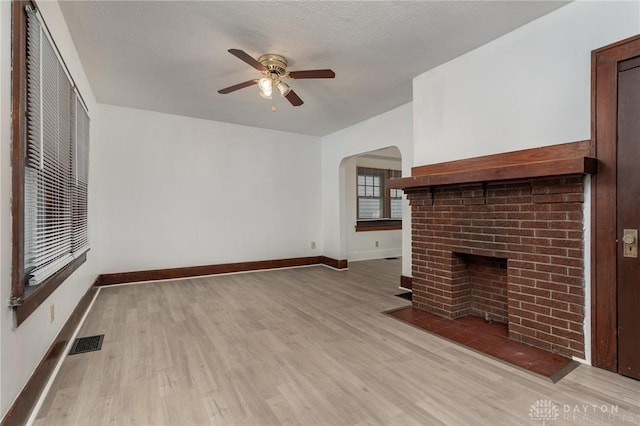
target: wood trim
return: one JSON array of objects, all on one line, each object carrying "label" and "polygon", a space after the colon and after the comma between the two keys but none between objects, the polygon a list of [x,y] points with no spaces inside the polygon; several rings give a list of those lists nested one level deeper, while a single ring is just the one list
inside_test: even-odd
[{"label": "wood trim", "polygon": [[242,272],[280,268],[312,265],[326,263],[321,260],[324,256],[305,257],[244,262],[198,266],[138,271],[102,274],[97,284],[99,286],[105,286],[133,282],[139,282],[182,278]]},{"label": "wood trim", "polygon": [[390,186],[407,190],[426,187],[466,183],[487,182],[542,177],[547,177],[580,174],[592,174],[597,172],[597,160],[589,157],[576,157],[578,158],[563,159],[507,166],[478,170],[403,178],[390,182]]},{"label": "wood trim", "polygon": [[25,211],[24,198],[24,178],[26,143],[26,105],[27,99],[26,56],[26,47],[27,18],[25,7],[30,6],[37,10],[36,2],[32,0],[14,0],[12,4],[12,133],[11,173],[12,179],[11,199],[12,227],[12,243],[11,304],[14,308],[14,326],[18,326],[46,300],[73,271],[86,261],[86,252],[42,283],[31,294],[25,294],[24,253],[24,215]]},{"label": "wood trim", "polygon": [[594,140],[595,154],[601,165],[600,172],[592,178],[592,268],[591,272],[592,328],[592,362],[595,366],[617,372],[617,270],[616,266],[617,252],[616,247],[617,163],[617,83],[618,63],[640,55],[640,36],[635,36],[602,48],[592,52],[592,136]]},{"label": "wood trim", "polygon": [[382,220],[380,221],[373,221],[369,223],[365,221],[360,222],[359,221],[355,227],[356,232],[376,231],[389,230],[402,230],[402,220]]},{"label": "wood trim", "polygon": [[14,308],[14,323],[16,327],[26,320],[30,314],[34,312],[66,279],[86,261],[86,252],[64,267],[37,287],[34,291],[25,298],[23,304]]},{"label": "wood trim", "polygon": [[348,263],[347,259],[335,259],[328,257],[324,256],[320,256],[319,261],[323,264],[329,266],[333,268],[342,270],[343,269],[348,269]]},{"label": "wood trim", "polygon": [[473,170],[484,170],[499,167],[518,165],[584,156],[588,156],[591,140],[585,140],[536,148],[514,151],[459,160],[428,165],[412,167],[412,171],[411,176],[420,176],[436,174],[451,173]]},{"label": "wood trim", "polygon": [[389,188],[400,188],[405,190],[424,187],[464,183],[498,181],[529,178],[591,173],[597,173],[597,159],[586,156],[591,152],[590,141],[580,141],[571,143],[511,152],[437,164],[416,167],[412,168],[412,177],[390,180]]},{"label": "wood trim", "polygon": [[410,290],[412,289],[412,277],[403,275],[401,275],[400,280],[400,287],[403,288]]},{"label": "wood trim", "polygon": [[[638,41],[640,41],[640,34],[632,36],[599,48],[592,51],[592,55],[596,55],[600,57],[602,61],[615,61],[616,63],[633,57],[638,55],[631,53],[625,51],[630,50],[635,50],[634,44]],[[624,59],[620,59],[620,57],[624,57]]]},{"label": "wood trim", "polygon": [[24,288],[23,284],[24,268],[24,186],[25,138],[26,118],[25,114],[26,94],[26,13],[24,8],[28,4],[35,6],[31,1],[12,1],[12,121],[12,152],[11,156],[12,192],[11,196],[12,200],[11,206],[12,218],[12,263],[11,296],[14,300],[20,299],[23,295]]},{"label": "wood trim", "polygon": [[38,365],[26,384],[16,399],[13,403],[0,423],[1,426],[16,425],[22,425],[26,423],[31,412],[35,406],[39,397],[56,366],[59,360],[64,354],[65,349],[72,336],[94,297],[97,288],[94,283],[86,292],[58,334],[44,357]]}]

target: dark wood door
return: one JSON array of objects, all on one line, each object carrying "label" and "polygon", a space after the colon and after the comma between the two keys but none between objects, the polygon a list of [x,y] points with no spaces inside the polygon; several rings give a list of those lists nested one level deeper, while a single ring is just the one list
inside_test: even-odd
[{"label": "dark wood door", "polygon": [[633,231],[639,232],[640,226],[640,56],[618,63],[618,119],[617,176],[617,238],[618,242],[617,257],[618,315],[618,373],[640,380],[640,260],[629,242],[634,238],[636,246],[638,237],[633,235]]}]

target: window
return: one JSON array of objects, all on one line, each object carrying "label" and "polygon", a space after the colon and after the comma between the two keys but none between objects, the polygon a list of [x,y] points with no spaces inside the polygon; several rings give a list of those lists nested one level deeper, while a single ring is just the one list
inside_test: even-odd
[{"label": "window", "polygon": [[13,187],[12,191],[13,227],[13,268],[11,305],[15,308],[17,325],[21,322],[85,260],[88,247],[88,226],[87,215],[89,132],[89,117],[83,101],[39,13],[31,3],[15,1],[13,5],[13,106],[21,114],[14,114],[13,131]]},{"label": "window", "polygon": [[387,184],[389,179],[402,177],[400,170],[386,170],[373,168],[357,167],[357,222],[356,231],[378,230],[389,229],[400,229],[402,216],[402,190],[398,189],[388,189]]}]

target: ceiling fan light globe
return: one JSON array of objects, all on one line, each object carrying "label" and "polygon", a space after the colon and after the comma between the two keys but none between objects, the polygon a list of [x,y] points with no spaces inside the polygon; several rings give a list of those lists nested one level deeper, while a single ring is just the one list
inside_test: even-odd
[{"label": "ceiling fan light globe", "polygon": [[269,78],[264,77],[260,79],[259,78],[258,85],[260,89],[260,90],[266,93],[267,92],[271,92],[273,87],[273,83],[271,79]]},{"label": "ceiling fan light globe", "polygon": [[282,97],[285,97],[291,90],[291,88],[285,83],[281,81],[279,81],[276,86],[280,93]]},{"label": "ceiling fan light globe", "polygon": [[265,91],[261,90],[259,92],[260,96],[266,99],[272,99],[272,90]]}]

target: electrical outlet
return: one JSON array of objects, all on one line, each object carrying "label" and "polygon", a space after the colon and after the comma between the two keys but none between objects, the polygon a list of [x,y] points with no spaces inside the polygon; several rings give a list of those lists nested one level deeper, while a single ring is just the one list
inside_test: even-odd
[{"label": "electrical outlet", "polygon": [[53,323],[55,319],[55,305],[53,304],[51,305],[50,306],[50,323]]},{"label": "electrical outlet", "polygon": [[375,247],[379,247],[379,241],[375,241]]},{"label": "electrical outlet", "polygon": [[316,242],[314,241],[312,241],[310,245],[311,249],[316,249]]}]

